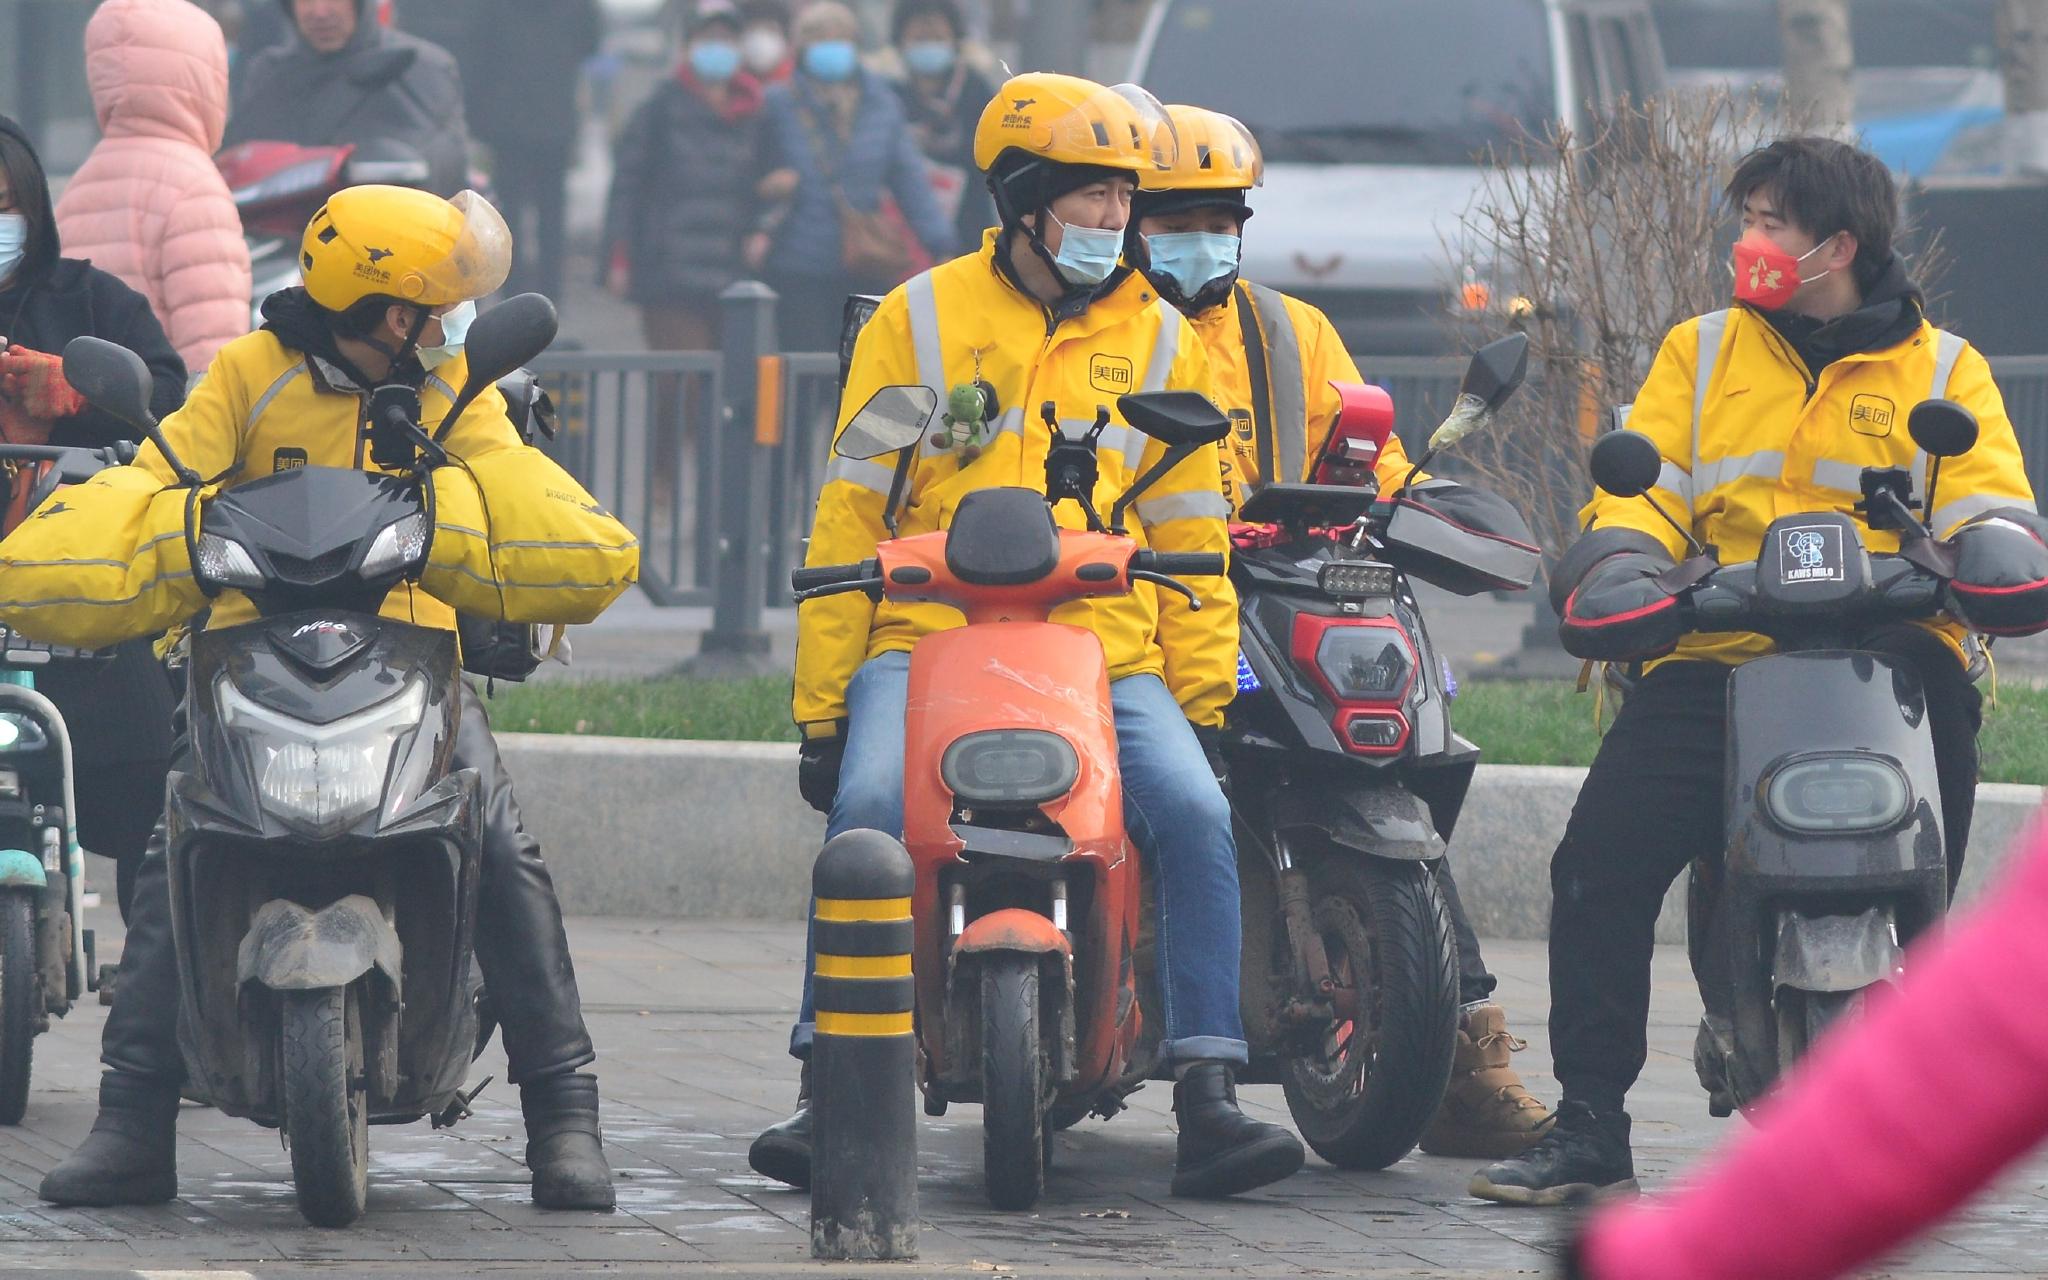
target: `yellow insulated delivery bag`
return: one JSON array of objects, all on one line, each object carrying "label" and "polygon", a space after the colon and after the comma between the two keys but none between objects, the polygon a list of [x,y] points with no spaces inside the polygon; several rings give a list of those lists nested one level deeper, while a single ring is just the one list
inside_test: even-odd
[{"label": "yellow insulated delivery bag", "polygon": [[461,463],[440,467],[432,473],[435,527],[426,568],[418,581],[425,592],[465,613],[516,623],[579,624],[591,622],[637,579],[640,546],[630,532],[552,460],[537,450],[523,447],[488,451]]}]

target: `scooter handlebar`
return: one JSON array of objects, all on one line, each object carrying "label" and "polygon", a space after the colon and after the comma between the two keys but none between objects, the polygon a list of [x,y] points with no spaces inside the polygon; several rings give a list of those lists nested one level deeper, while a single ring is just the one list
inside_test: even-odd
[{"label": "scooter handlebar", "polygon": [[1181,553],[1140,550],[1132,556],[1131,567],[1134,573],[1148,573],[1171,577],[1192,576],[1220,576],[1226,572],[1226,560],[1224,554],[1195,552]]},{"label": "scooter handlebar", "polygon": [[867,584],[872,581],[879,581],[880,571],[878,558],[871,558],[859,562],[844,564],[804,567],[792,570],[791,583],[793,592],[801,598],[809,593]]}]

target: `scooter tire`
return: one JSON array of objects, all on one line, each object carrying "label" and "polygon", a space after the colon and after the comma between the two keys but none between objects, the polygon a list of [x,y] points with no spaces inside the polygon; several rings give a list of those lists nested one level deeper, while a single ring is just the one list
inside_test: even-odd
[{"label": "scooter tire", "polygon": [[1033,1206],[1043,1193],[1047,1150],[1047,1107],[1046,1066],[1040,1029],[1040,979],[1037,955],[993,954],[981,961],[982,1090],[986,1195],[993,1207],[1019,1211]]},{"label": "scooter tire", "polygon": [[299,1210],[308,1223],[317,1227],[346,1227],[362,1216],[366,1207],[368,1149],[362,1034],[353,991],[347,987],[281,993],[282,1081],[285,1105],[285,1125]]},{"label": "scooter tire", "polygon": [[1448,910],[1433,870],[1421,863],[1324,858],[1310,872],[1314,918],[1334,966],[1343,962],[1361,987],[1359,1012],[1333,1064],[1327,1056],[1293,1056],[1282,1062],[1282,1083],[1292,1118],[1308,1146],[1333,1166],[1361,1170],[1386,1168],[1412,1151],[1440,1105],[1448,1083],[1456,1043],[1458,984],[1455,947]]},{"label": "scooter tire", "polygon": [[0,1125],[15,1126],[24,1118],[32,1069],[34,1039],[44,997],[36,957],[35,896],[30,892],[16,890],[0,893]]}]

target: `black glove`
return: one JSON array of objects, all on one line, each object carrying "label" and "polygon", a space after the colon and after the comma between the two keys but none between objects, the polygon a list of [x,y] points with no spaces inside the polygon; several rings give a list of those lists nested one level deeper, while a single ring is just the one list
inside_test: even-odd
[{"label": "black glove", "polygon": [[1646,534],[1626,529],[1595,529],[1585,534],[1561,560],[1551,580],[1552,599],[1561,616],[1560,635],[1564,648],[1575,657],[1606,661],[1624,661],[1657,656],[1670,650],[1687,631],[1677,597],[1656,580],[1674,565],[1664,547]]},{"label": "black glove", "polygon": [[805,739],[799,747],[798,785],[801,796],[812,808],[822,814],[830,814],[836,796],[845,746],[844,735]]},{"label": "black glove", "polygon": [[1994,510],[1960,527],[1950,538],[1956,550],[1957,572],[1949,590],[1949,611],[1976,630],[1992,635],[2022,636],[2048,629],[2048,544],[2048,520],[2020,507]]},{"label": "black glove", "polygon": [[1222,729],[1218,727],[1199,725],[1190,722],[1190,726],[1200,744],[1211,771],[1218,785],[1227,795],[1229,791],[1229,770],[1221,748]]}]

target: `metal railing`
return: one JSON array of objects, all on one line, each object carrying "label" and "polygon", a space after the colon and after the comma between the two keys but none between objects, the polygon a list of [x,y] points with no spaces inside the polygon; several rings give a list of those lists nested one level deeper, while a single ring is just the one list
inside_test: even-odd
[{"label": "metal railing", "polygon": [[[774,294],[759,283],[741,282],[722,297],[724,347],[716,352],[662,353],[557,352],[535,362],[560,410],[560,428],[549,452],[641,536],[643,589],[657,605],[715,608],[699,670],[759,670],[768,655],[760,610],[786,603],[789,570],[801,562],[838,405],[837,353],[778,353],[773,324]],[[1357,361],[1366,379],[1386,387],[1396,401],[1396,429],[1414,452],[1452,405],[1465,364],[1458,357],[1365,357]],[[1995,357],[1992,361],[2036,494],[2048,493],[2048,356]]]}]

